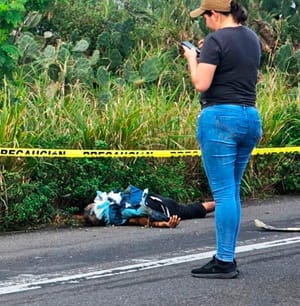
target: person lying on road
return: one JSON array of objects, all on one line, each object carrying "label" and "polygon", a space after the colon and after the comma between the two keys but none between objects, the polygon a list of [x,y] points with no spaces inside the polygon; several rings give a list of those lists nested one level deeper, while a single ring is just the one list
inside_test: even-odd
[{"label": "person lying on road", "polygon": [[116,225],[136,225],[156,227],[174,228],[183,220],[195,218],[204,218],[206,214],[214,211],[215,207],[215,202],[194,203],[188,205],[180,204],[173,199],[154,194],[150,194],[147,189],[143,190],[131,185],[124,191],[118,191],[104,192],[98,191],[93,203],[89,204],[84,210],[84,217],[86,224],[91,225],[107,226]]}]

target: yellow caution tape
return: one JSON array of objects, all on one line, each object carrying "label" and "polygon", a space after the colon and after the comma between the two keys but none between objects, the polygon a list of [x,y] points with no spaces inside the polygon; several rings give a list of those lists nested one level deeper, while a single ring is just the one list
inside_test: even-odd
[{"label": "yellow caution tape", "polygon": [[[150,157],[161,158],[178,157],[197,156],[201,156],[200,150],[83,150],[61,149],[51,149],[29,148],[0,148],[0,156],[5,157],[36,157],[59,158],[120,158]],[[276,148],[258,148],[253,150],[252,155],[260,155],[276,153],[300,153],[300,147],[278,147]]]}]

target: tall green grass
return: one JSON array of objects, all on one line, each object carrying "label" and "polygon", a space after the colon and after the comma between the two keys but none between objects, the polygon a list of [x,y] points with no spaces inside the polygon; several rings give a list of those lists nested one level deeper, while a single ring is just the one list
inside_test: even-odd
[{"label": "tall green grass", "polygon": [[265,73],[261,75],[258,87],[258,97],[257,102],[262,118],[264,134],[260,145],[268,147],[273,146],[299,146],[300,142],[300,86],[290,89],[286,84],[286,75],[276,70],[268,69]]},{"label": "tall green grass", "polygon": [[[0,111],[1,121],[0,125],[1,135],[1,146],[33,147],[31,146],[46,147],[87,148],[95,148],[99,140],[106,143],[108,148],[115,149],[146,149],[187,148],[195,145],[194,136],[195,116],[198,106],[182,93],[178,102],[172,91],[161,87],[152,86],[146,90],[129,86],[116,91],[111,101],[104,104],[97,100],[97,92],[94,96],[87,90],[80,86],[73,86],[69,94],[65,95],[57,94],[51,98],[47,94],[48,88],[41,83],[30,87],[17,98],[19,102],[14,99],[10,99],[10,93],[15,91],[15,86],[8,87],[0,93],[3,98],[3,106]],[[21,88],[26,88],[24,83]]]},{"label": "tall green grass", "polygon": [[[99,141],[110,149],[197,149],[198,145],[195,137],[196,119],[200,109],[196,92],[191,92],[185,89],[185,79],[183,78],[176,89],[155,84],[143,88],[132,85],[119,85],[112,79],[110,87],[114,88],[111,100],[104,103],[98,99],[100,93],[96,90],[92,92],[79,84],[73,86],[67,93],[58,88],[55,93],[50,95],[48,90],[54,86],[42,78],[30,86],[19,79],[15,84],[7,84],[0,92],[1,105],[0,114],[0,146],[12,147],[82,148],[89,149],[96,148]],[[260,146],[272,147],[277,146],[300,145],[300,110],[299,93],[292,95],[285,85],[284,75],[280,75],[277,71],[268,71],[261,75],[258,87],[258,107],[262,116],[264,133]]]}]

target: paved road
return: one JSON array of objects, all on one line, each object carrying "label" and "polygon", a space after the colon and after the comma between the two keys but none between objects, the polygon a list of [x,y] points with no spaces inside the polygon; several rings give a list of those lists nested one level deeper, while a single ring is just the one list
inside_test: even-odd
[{"label": "paved road", "polygon": [[280,197],[262,201],[250,201],[244,203],[242,227],[237,252],[237,260],[241,273],[238,279],[230,280],[212,280],[192,278],[189,270],[207,262],[214,253],[214,220],[212,215],[204,219],[183,221],[177,229],[166,229],[129,227],[64,229],[0,235],[0,306],[14,305],[47,306],[59,305],[63,306],[90,305],[128,306],[175,305],[181,306],[190,305],[282,305],[293,306],[300,305],[300,233],[265,232],[255,228],[253,220],[257,218],[276,226],[300,226],[300,195],[292,197]]}]

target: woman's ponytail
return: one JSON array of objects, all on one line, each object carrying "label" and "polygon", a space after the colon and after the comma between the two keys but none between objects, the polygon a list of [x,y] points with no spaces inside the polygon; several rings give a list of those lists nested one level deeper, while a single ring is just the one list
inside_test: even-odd
[{"label": "woman's ponytail", "polygon": [[237,23],[243,23],[247,20],[248,16],[248,13],[246,9],[239,3],[235,1],[232,1],[231,4],[231,13],[234,19]]}]

